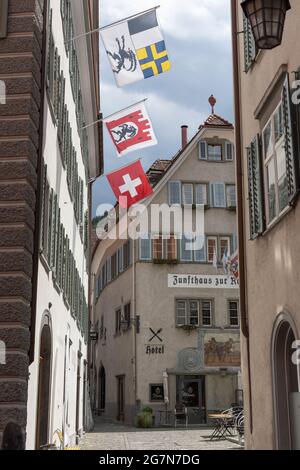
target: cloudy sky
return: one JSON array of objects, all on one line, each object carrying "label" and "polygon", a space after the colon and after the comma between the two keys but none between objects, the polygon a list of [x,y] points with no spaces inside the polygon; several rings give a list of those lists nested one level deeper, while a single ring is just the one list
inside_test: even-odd
[{"label": "cloudy sky", "polygon": [[[172,67],[170,72],[121,88],[117,88],[105,51],[101,42],[101,112],[106,116],[147,97],[147,106],[158,140],[158,145],[145,150],[133,152],[119,160],[105,128],[104,131],[104,159],[106,173],[141,157],[145,171],[150,167],[152,162],[159,158],[171,158],[180,148],[181,135],[180,126],[186,123],[189,127],[189,139],[193,136],[199,126],[210,113],[208,98],[213,93],[217,99],[216,112],[229,120],[233,119],[230,19],[230,0],[159,0],[140,0],[136,2],[125,0],[101,0],[100,22],[103,26],[160,4],[158,11],[159,22],[163,32]],[[115,199],[105,177],[97,179],[93,186],[93,207],[94,215],[99,204],[114,202]]]}]

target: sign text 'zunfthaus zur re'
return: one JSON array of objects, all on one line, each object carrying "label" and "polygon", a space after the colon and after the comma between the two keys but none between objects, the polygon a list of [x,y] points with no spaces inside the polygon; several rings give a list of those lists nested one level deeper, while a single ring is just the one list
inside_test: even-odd
[{"label": "sign text 'zunfthaus zur re'", "polygon": [[237,289],[239,286],[239,282],[235,277],[223,275],[209,275],[187,274],[168,274],[168,287],[173,288],[212,288],[216,289],[220,288]]}]

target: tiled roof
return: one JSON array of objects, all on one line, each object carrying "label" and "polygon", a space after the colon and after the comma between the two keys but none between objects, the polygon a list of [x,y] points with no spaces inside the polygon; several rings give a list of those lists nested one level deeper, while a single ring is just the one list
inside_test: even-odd
[{"label": "tiled roof", "polygon": [[200,126],[200,128],[219,127],[233,128],[233,126],[231,123],[220,116],[216,114],[211,114],[206,120],[203,125]]},{"label": "tiled roof", "polygon": [[171,165],[173,160],[159,159],[154,162],[147,172],[147,175],[151,184],[155,186],[168,169]]}]

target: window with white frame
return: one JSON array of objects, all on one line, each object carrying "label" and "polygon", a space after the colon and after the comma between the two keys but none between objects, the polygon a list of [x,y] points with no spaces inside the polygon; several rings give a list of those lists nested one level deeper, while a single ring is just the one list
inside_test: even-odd
[{"label": "window with white frame", "polygon": [[208,204],[207,189],[207,184],[203,183],[197,183],[199,184],[195,184],[195,204],[198,205],[206,205]]},{"label": "window with white frame", "polygon": [[232,300],[228,301],[228,309],[229,321],[229,325],[232,327],[238,327],[239,325],[239,304],[237,300]]},{"label": "window with white frame", "polygon": [[263,156],[265,172],[266,199],[267,211],[267,218],[269,224],[289,205],[286,159],[284,129],[282,104],[280,103],[263,130]]},{"label": "window with white frame", "polygon": [[230,256],[230,237],[227,237],[221,236],[219,240],[220,245],[219,258],[221,260],[223,260],[224,255],[228,257]]},{"label": "window with white frame", "polygon": [[211,206],[217,208],[226,208],[225,184],[222,182],[217,182],[215,183],[211,183]]},{"label": "window with white frame", "polygon": [[176,327],[191,326],[195,327],[199,326],[199,310],[200,306],[199,304],[199,300],[176,300]]},{"label": "window with white frame", "polygon": [[226,187],[226,191],[227,207],[230,208],[236,208],[237,203],[236,200],[236,186],[234,185],[227,185]]},{"label": "window with white frame", "polygon": [[117,253],[115,253],[111,258],[111,280],[114,280],[117,276]]},{"label": "window with white frame", "polygon": [[153,239],[153,259],[157,261],[163,260],[172,261],[177,260],[177,240],[174,235],[171,235],[167,238],[165,238],[161,234]]},{"label": "window with white frame", "polygon": [[231,142],[225,142],[225,160],[228,161],[233,161],[234,150],[233,145]]},{"label": "window with white frame", "polygon": [[210,300],[201,300],[201,322],[202,326],[212,326],[212,301]]},{"label": "window with white frame", "polygon": [[193,205],[194,201],[194,185],[191,183],[184,183],[182,186],[182,201],[183,205]]},{"label": "window with white frame", "polygon": [[118,249],[118,272],[119,274],[123,272],[123,246]]},{"label": "window with white frame", "polygon": [[217,261],[217,244],[218,240],[217,237],[213,236],[208,236],[207,239],[207,262],[209,263],[213,263],[216,259]]},{"label": "window with white frame", "polygon": [[152,258],[152,241],[150,237],[148,235],[141,238],[140,238],[139,242],[139,246],[140,260],[143,261],[150,261]]},{"label": "window with white frame", "polygon": [[223,155],[223,153],[222,144],[207,144],[207,156],[208,160],[218,161],[222,161]]},{"label": "window with white frame", "polygon": [[182,190],[180,181],[170,181],[168,184],[169,206],[170,205],[182,204],[181,196],[181,192]]}]

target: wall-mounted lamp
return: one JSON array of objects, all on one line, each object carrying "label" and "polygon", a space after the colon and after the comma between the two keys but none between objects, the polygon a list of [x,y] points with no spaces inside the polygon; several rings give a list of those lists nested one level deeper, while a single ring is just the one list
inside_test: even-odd
[{"label": "wall-mounted lamp", "polygon": [[286,13],[291,8],[289,0],[244,0],[241,5],[245,15],[250,23],[255,42],[258,49],[272,49],[280,45],[282,41],[283,32],[284,28]]}]

